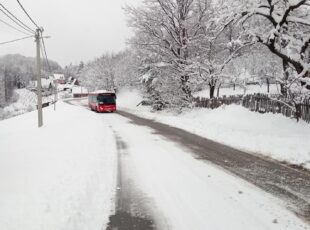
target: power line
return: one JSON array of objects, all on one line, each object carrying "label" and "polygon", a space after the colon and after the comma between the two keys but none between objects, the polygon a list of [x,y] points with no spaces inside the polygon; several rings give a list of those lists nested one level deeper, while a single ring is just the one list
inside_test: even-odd
[{"label": "power line", "polygon": [[36,32],[20,20],[13,14],[4,6],[2,5],[4,4],[0,4],[0,5],[3,9],[0,8],[0,11],[3,13],[16,24],[25,30],[31,33],[35,33]]},{"label": "power line", "polygon": [[[34,31],[29,29],[28,28],[24,26],[20,23],[14,19],[14,18],[7,14],[4,10],[0,8],[0,11],[6,16],[13,22],[21,28],[30,33],[34,33]],[[3,5],[1,4],[0,4],[1,7]]]},{"label": "power line", "polygon": [[34,21],[27,12],[23,6],[20,2],[21,1],[17,0],[18,3],[22,9],[31,21],[39,30],[40,28]]},{"label": "power line", "polygon": [[[44,62],[45,60],[46,67],[47,65],[46,58],[45,57],[42,44],[40,44],[40,46],[41,58]],[[45,66],[43,64],[42,68],[43,70]]]},{"label": "power line", "polygon": [[0,23],[1,22],[11,28],[22,33],[26,35],[30,35],[30,34],[25,32],[21,30],[6,22],[0,19]]},{"label": "power line", "polygon": [[45,60],[46,64],[48,68],[49,73],[52,74],[51,68],[48,58],[45,45],[43,37],[41,37],[42,41],[42,56]]},{"label": "power line", "polygon": [[41,33],[41,37],[43,49],[45,56],[47,65],[50,73],[51,73],[51,69],[48,58],[45,44],[44,39],[42,35],[42,31]]},{"label": "power line", "polygon": [[23,40],[34,37],[32,34],[31,36],[29,36],[17,39],[9,41],[3,42],[0,43],[0,45],[2,45],[15,42],[18,41]]}]

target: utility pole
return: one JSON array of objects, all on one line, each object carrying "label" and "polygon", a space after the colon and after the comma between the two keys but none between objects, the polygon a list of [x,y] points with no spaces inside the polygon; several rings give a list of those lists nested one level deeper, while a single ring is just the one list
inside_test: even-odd
[{"label": "utility pole", "polygon": [[36,52],[37,50],[36,59],[37,77],[37,97],[38,121],[38,126],[39,128],[43,126],[43,120],[42,101],[42,94],[41,75],[41,65],[40,48],[40,44],[41,34],[42,30],[38,28],[39,29],[36,29],[35,39],[36,43]]},{"label": "utility pole", "polygon": [[55,84],[54,100],[54,111],[56,111],[56,105],[58,98],[58,83],[56,80],[54,84]]}]

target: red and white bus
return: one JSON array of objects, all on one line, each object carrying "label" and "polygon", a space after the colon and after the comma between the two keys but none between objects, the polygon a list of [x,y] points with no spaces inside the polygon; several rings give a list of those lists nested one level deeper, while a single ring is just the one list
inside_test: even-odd
[{"label": "red and white bus", "polygon": [[88,94],[88,105],[91,110],[99,112],[115,112],[116,110],[116,96],[115,92],[114,92],[102,90],[100,91],[93,92]]}]

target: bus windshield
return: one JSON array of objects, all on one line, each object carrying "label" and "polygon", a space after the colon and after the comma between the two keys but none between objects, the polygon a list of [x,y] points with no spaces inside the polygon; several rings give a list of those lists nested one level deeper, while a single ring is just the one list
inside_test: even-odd
[{"label": "bus windshield", "polygon": [[116,103],[115,96],[113,95],[107,95],[101,94],[99,95],[98,95],[97,99],[99,104],[114,104]]}]

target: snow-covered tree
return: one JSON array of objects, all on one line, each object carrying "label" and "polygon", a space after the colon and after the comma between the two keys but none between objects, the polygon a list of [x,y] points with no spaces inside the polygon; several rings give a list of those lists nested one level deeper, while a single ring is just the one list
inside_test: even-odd
[{"label": "snow-covered tree", "polygon": [[129,25],[135,29],[135,35],[131,42],[134,48],[144,50],[147,56],[155,56],[154,60],[159,60],[159,63],[149,63],[149,66],[157,66],[162,64],[170,66],[169,72],[172,78],[173,75],[175,84],[178,85],[182,101],[189,102],[191,98],[191,91],[189,85],[191,74],[190,66],[193,62],[197,55],[196,51],[199,50],[201,38],[205,31],[204,21],[207,15],[210,4],[208,0],[149,0],[144,2],[143,6],[139,7],[127,7],[127,11],[130,17]]},{"label": "snow-covered tree", "polygon": [[[159,0],[144,1],[144,5],[138,8],[130,7],[127,8],[130,18],[130,24],[135,30],[135,35],[131,42],[134,48],[144,50],[145,57],[154,56],[153,60],[170,65],[170,73],[173,69],[175,78],[175,84],[180,86],[181,94],[184,101],[190,101],[191,95],[191,90],[189,85],[206,84],[210,85],[210,97],[213,98],[216,87],[219,89],[221,85],[229,76],[222,73],[226,65],[234,59],[242,54],[244,48],[254,43],[243,38],[245,35],[240,28],[235,28],[229,24],[233,22],[237,14],[229,11],[231,4],[235,5],[234,1],[191,0],[171,0],[167,1]],[[156,66],[156,63],[149,63],[149,66]]]},{"label": "snow-covered tree", "polygon": [[255,41],[266,46],[269,50],[271,52],[282,60],[284,73],[281,84],[282,88],[282,93],[286,96],[290,97],[294,94],[302,94],[308,91],[305,89],[310,89],[310,69],[309,65],[310,39],[310,4],[309,0],[286,0],[282,1],[270,0],[248,0],[241,11],[242,13],[242,23],[244,27]]},{"label": "snow-covered tree", "polygon": [[74,77],[72,78],[78,78],[79,69],[79,65],[73,65],[71,62],[70,64],[64,67],[64,71],[63,72],[65,76],[66,80],[67,79]]},{"label": "snow-covered tree", "polygon": [[210,1],[208,9],[207,15],[204,19],[203,23],[205,27],[204,32],[200,38],[200,42],[196,54],[196,59],[192,66],[195,73],[198,72],[199,80],[210,86],[210,98],[215,97],[215,91],[217,88],[217,95],[219,95],[219,89],[223,83],[228,81],[232,76],[223,72],[228,64],[243,53],[243,49],[244,49],[251,44],[248,42],[243,42],[243,35],[239,28],[235,28],[230,24],[234,19],[234,14],[231,10],[230,6],[236,4],[232,1]]},{"label": "snow-covered tree", "polygon": [[111,90],[124,87],[129,87],[137,84],[138,78],[136,71],[138,67],[138,63],[135,63],[136,58],[131,51],[127,50],[114,54],[105,54],[98,58],[86,64],[78,75],[78,78],[82,85],[86,87],[90,90],[106,89]]},{"label": "snow-covered tree", "polygon": [[139,71],[140,67],[139,58],[136,53],[132,50],[127,49],[127,50],[115,54],[113,65],[114,65],[114,80],[116,88],[131,87],[136,87],[138,86],[140,82],[139,75]]}]

